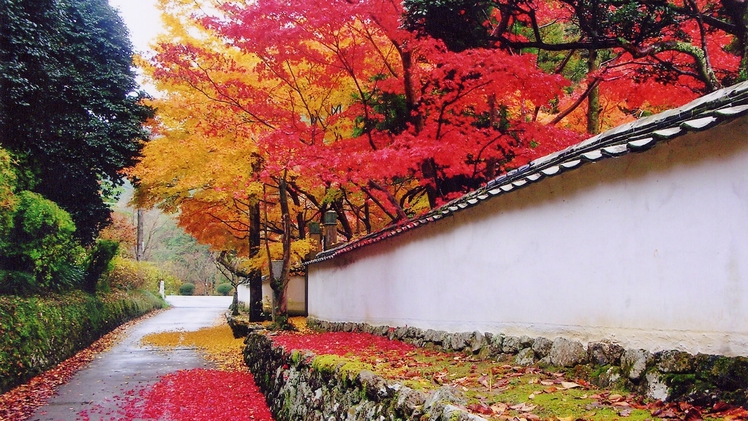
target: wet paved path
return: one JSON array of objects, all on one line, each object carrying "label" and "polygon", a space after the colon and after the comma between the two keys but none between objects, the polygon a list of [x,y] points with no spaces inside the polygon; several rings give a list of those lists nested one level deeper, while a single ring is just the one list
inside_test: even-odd
[{"label": "wet paved path", "polygon": [[[58,394],[50,399],[47,405],[40,407],[29,420],[42,421],[68,421],[80,419],[101,420],[115,419],[119,401],[114,397],[122,397],[126,391],[145,386],[156,382],[161,375],[183,369],[210,367],[209,363],[200,357],[194,348],[176,348],[169,351],[139,345],[140,339],[145,335],[155,332],[181,330],[192,331],[215,324],[228,308],[232,297],[196,297],[168,296],[167,301],[173,306],[169,310],[143,321],[135,326],[111,349],[99,355],[86,367],[77,373],[69,382],[58,389]],[[83,410],[90,418],[80,417]]]}]

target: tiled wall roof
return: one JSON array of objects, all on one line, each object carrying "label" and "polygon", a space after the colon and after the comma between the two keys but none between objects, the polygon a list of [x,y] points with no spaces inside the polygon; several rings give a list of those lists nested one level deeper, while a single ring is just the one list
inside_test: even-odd
[{"label": "tiled wall roof", "polygon": [[370,234],[361,238],[320,253],[306,265],[328,260],[349,252],[434,222],[448,215],[480,204],[484,201],[513,191],[522,187],[576,168],[585,163],[645,150],[664,140],[672,139],[692,131],[704,130],[723,122],[731,120],[748,113],[748,81],[723,89],[697,99],[683,106],[625,124],[595,136],[562,150],[538,159],[522,167],[511,171],[492,180],[482,187],[418,217]]}]

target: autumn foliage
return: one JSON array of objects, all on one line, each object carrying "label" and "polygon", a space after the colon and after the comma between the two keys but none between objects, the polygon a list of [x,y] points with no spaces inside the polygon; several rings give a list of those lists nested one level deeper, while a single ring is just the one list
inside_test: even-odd
[{"label": "autumn foliage", "polygon": [[154,44],[155,53],[139,61],[149,79],[162,93],[152,103],[160,111],[151,124],[153,136],[138,166],[129,173],[137,182],[139,203],[178,212],[181,226],[217,251],[229,251],[239,258],[231,270],[243,278],[261,269],[268,276],[270,259],[284,262],[277,286],[279,307],[288,271],[320,246],[310,238],[309,223],[319,223],[327,211],[336,214],[338,235],[347,240],[402,222],[480,186],[500,174],[575,143],[586,136],[627,121],[685,103],[694,97],[741,79],[747,31],[731,2],[688,1],[666,2],[579,2],[571,0],[504,0],[473,2],[454,0],[443,2],[382,0],[285,2],[278,0],[238,3],[211,1],[162,0],[161,7],[168,32]]}]

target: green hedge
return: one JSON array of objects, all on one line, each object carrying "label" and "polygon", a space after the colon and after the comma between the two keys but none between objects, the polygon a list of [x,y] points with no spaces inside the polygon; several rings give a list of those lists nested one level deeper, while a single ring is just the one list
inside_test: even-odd
[{"label": "green hedge", "polygon": [[193,295],[195,289],[195,285],[191,283],[185,283],[180,286],[179,291],[179,295],[184,295],[189,296]]},{"label": "green hedge", "polygon": [[233,286],[229,283],[221,283],[223,284],[219,284],[216,288],[216,291],[219,295],[226,296],[230,295],[233,289]]},{"label": "green hedge", "polygon": [[78,291],[65,294],[35,297],[0,296],[0,394],[26,381],[72,356],[121,324],[165,305],[164,301],[150,293],[141,291],[121,292],[95,296]]}]

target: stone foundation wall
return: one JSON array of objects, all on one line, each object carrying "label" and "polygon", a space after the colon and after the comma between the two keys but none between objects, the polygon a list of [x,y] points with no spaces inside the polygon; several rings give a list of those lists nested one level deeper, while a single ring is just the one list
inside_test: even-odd
[{"label": "stone foundation wall", "polygon": [[639,349],[625,349],[618,344],[606,342],[591,342],[586,345],[563,338],[556,339],[507,336],[500,334],[473,332],[454,333],[405,327],[374,326],[364,323],[352,323],[330,322],[309,318],[307,322],[309,327],[320,330],[329,331],[365,332],[411,343],[419,347],[433,348],[445,351],[463,352],[524,366],[536,364],[565,367],[588,379],[592,383],[602,388],[619,387],[665,401],[672,400],[681,400],[700,405],[710,405],[718,401],[723,401],[748,406],[748,358],[701,354],[694,355],[676,350],[655,352]]},{"label": "stone foundation wall", "polygon": [[362,370],[352,363],[346,363],[335,357],[285,352],[282,348],[273,346],[271,341],[264,333],[251,331],[247,337],[244,357],[258,385],[265,395],[274,418],[278,421],[321,421],[334,420],[361,421],[378,420],[480,421],[485,419],[466,412],[456,406],[465,403],[456,391],[450,388],[443,388],[429,394],[413,390],[394,382],[390,382],[366,370]]}]

